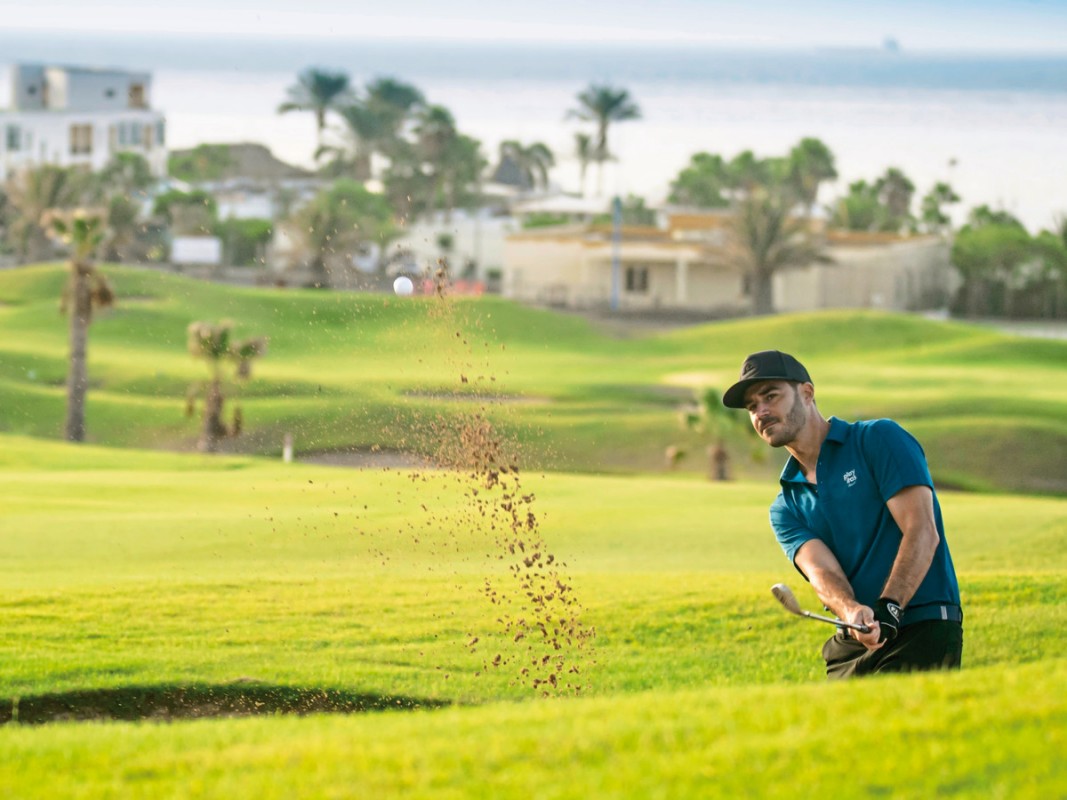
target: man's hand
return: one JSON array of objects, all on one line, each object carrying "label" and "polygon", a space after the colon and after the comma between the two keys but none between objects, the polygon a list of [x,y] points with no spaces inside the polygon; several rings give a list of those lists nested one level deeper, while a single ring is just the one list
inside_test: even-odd
[{"label": "man's hand", "polygon": [[870,651],[880,649],[886,641],[881,638],[881,630],[874,611],[869,607],[856,604],[842,617],[850,622],[865,625],[870,629],[868,633],[863,633],[854,629],[850,630],[849,634]]},{"label": "man's hand", "polygon": [[894,600],[882,596],[876,603],[873,612],[874,618],[879,624],[880,642],[892,641],[898,635],[903,612],[899,604]]}]

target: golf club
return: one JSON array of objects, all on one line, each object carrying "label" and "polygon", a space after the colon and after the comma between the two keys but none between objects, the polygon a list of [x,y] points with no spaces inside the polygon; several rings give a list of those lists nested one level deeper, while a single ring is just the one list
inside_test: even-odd
[{"label": "golf club", "polygon": [[814,614],[801,608],[797,599],[788,586],[780,583],[772,586],[771,591],[775,598],[791,613],[814,620],[826,622],[842,627],[849,628],[865,633],[870,632],[870,628],[866,625],[851,623],[838,619]]}]

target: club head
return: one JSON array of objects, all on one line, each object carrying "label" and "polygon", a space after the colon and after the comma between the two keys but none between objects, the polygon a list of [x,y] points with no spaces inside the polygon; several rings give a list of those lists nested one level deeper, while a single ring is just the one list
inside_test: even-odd
[{"label": "club head", "polygon": [[798,601],[787,585],[779,583],[772,586],[771,591],[775,598],[789,611],[794,614],[804,616]]}]

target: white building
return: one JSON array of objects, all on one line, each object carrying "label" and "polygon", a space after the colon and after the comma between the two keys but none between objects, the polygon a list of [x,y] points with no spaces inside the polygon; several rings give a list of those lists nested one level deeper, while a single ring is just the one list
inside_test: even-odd
[{"label": "white building", "polygon": [[165,123],[163,113],[151,109],[151,74],[145,73],[75,67],[17,64],[12,69],[12,109],[0,110],[0,182],[21,169],[46,164],[63,166],[82,165],[98,171],[118,152],[127,151],[144,155],[154,175],[163,176],[166,172]]}]

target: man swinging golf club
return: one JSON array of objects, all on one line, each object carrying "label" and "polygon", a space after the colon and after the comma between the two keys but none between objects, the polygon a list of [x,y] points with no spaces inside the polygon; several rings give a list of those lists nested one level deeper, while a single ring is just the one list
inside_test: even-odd
[{"label": "man swinging golf club", "polygon": [[755,430],[771,447],[785,447],[790,454],[780,478],[781,490],[770,509],[770,522],[781,547],[827,608],[853,627],[842,627],[823,647],[828,677],[841,678],[885,672],[960,668],[963,636],[959,589],[942,522],[940,507],[922,448],[915,439],[893,420],[883,419],[848,423],[834,417],[826,420],[816,407],[814,386],[806,369],[792,356],[773,349],[752,354],[744,362],[739,381],[724,393],[723,405],[747,410]]}]

